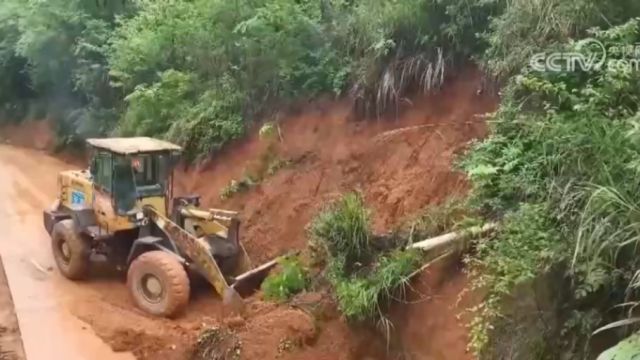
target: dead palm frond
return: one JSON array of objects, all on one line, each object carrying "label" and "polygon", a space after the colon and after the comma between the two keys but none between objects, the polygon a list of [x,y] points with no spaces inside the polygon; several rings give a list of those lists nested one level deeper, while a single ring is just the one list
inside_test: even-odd
[{"label": "dead palm frond", "polygon": [[447,60],[441,48],[437,48],[433,57],[424,54],[402,57],[395,57],[385,65],[376,77],[372,80],[365,76],[358,80],[351,90],[350,95],[354,102],[357,115],[361,117],[368,117],[373,115],[378,118],[390,110],[397,110],[406,97],[413,94],[425,94],[440,88],[443,84],[446,76]]}]

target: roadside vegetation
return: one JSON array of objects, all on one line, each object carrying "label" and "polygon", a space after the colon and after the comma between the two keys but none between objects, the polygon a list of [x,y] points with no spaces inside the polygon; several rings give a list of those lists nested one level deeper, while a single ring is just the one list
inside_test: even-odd
[{"label": "roadside vegetation", "polygon": [[[474,345],[483,352],[512,348],[554,354],[561,348],[566,353],[588,355],[590,335],[597,327],[624,315],[625,310],[613,308],[634,298],[635,290],[629,285],[639,265],[636,254],[638,242],[638,162],[640,158],[638,113],[640,72],[625,66],[604,66],[590,71],[560,72],[535,72],[525,68],[507,85],[500,110],[493,116],[493,136],[475,146],[463,163],[474,184],[472,200],[474,205],[489,217],[501,219],[503,225],[496,238],[479,244],[476,256],[470,260],[479,286],[489,290],[487,301],[479,308],[480,320],[474,327]],[[541,319],[531,319],[530,327],[538,327],[537,338],[517,339],[504,330],[514,327],[513,319],[503,318],[502,306],[519,306],[506,300],[524,284],[532,285],[546,274],[553,274],[544,285],[550,289],[571,289],[541,300],[540,318],[561,314],[552,318],[560,326],[542,327]],[[639,20],[633,20],[604,30],[592,29],[581,37],[597,39],[609,49],[608,60],[631,60],[639,55],[633,50],[640,39]],[[589,53],[591,42],[577,40],[556,45],[566,52]],[[548,350],[541,350],[542,343]]]},{"label": "roadside vegetation", "polygon": [[[486,297],[473,312],[471,348],[481,359],[586,358],[601,349],[593,348],[592,333],[599,327],[632,315],[639,299],[638,286],[640,226],[640,69],[626,66],[605,66],[573,71],[535,71],[530,65],[531,56],[540,53],[598,54],[592,38],[607,48],[607,60],[625,60],[632,65],[640,60],[640,3],[634,0],[449,0],[331,0],[161,1],[133,0],[0,0],[0,122],[47,118],[55,122],[60,146],[74,146],[84,137],[107,135],[150,135],[181,143],[192,160],[210,155],[245,132],[249,124],[295,102],[326,95],[351,99],[356,114],[370,119],[398,109],[406,95],[436,90],[462,66],[474,63],[486,72],[486,87],[502,90],[500,109],[490,116],[491,134],[460,158],[460,167],[470,178],[472,188],[468,199],[422,218],[409,232],[410,236],[432,236],[477,221],[497,221],[501,226],[492,238],[476,241],[466,260],[475,290]],[[348,194],[322,211],[309,227],[312,246],[334,290],[340,310],[353,322],[372,321],[385,325],[385,306],[421,262],[417,254],[400,250],[402,246],[378,249],[369,225],[369,214],[359,194]],[[302,288],[284,272],[266,283],[265,293],[275,299],[284,299]],[[232,184],[222,194],[227,197],[257,182],[249,176]],[[634,330],[633,325],[609,331],[607,339],[621,339]],[[277,171],[285,160],[272,158],[264,163]],[[474,214],[472,220],[458,214]]]}]

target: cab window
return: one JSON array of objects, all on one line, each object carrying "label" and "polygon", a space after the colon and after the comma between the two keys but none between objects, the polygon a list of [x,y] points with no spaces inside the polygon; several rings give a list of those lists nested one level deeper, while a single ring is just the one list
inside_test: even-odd
[{"label": "cab window", "polygon": [[97,188],[108,193],[112,192],[111,191],[112,181],[112,157],[110,153],[103,152],[99,152],[94,156],[93,167],[94,184],[95,184]]},{"label": "cab window", "polygon": [[166,161],[165,156],[156,154],[151,155],[141,155],[137,156],[132,159],[132,166],[134,174],[134,178],[138,193],[143,197],[150,196],[156,196],[163,195],[166,187],[165,181],[166,175]]},{"label": "cab window", "polygon": [[136,171],[134,171],[136,184],[139,186],[147,186],[154,185],[158,184],[158,176],[157,161],[152,157],[147,155],[143,155],[137,157],[132,160],[133,166]]}]

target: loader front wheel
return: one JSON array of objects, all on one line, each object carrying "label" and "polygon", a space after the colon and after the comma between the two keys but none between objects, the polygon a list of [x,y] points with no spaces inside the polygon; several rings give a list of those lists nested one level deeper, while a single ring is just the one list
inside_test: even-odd
[{"label": "loader front wheel", "polygon": [[74,221],[70,219],[66,219],[54,224],[51,236],[52,240],[52,250],[55,261],[61,273],[67,278],[73,280],[80,280],[86,278],[89,272],[91,247],[88,241],[82,238],[82,236],[75,231]]},{"label": "loader front wheel", "polygon": [[184,268],[174,256],[164,251],[151,251],[141,255],[131,263],[127,276],[127,284],[133,299],[137,306],[146,312],[156,316],[171,317],[183,310],[189,301],[190,287],[189,279]]}]

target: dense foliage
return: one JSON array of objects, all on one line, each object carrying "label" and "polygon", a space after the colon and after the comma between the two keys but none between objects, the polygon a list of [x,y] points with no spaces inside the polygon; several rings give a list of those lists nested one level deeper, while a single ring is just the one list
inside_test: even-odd
[{"label": "dense foliage", "polygon": [[485,52],[482,56],[482,64],[493,75],[503,79],[508,76],[517,74],[520,70],[527,65],[532,55],[538,52],[554,50],[569,40],[584,36],[588,30],[597,26],[608,26],[617,25],[625,22],[629,19],[640,14],[640,3],[633,0],[576,0],[572,1],[558,0],[513,0],[500,4],[500,16],[494,18],[484,32],[483,37],[488,45]]},{"label": "dense foliage", "polygon": [[[506,341],[523,358],[541,349],[540,344],[548,346],[545,358],[562,356],[560,348],[568,354],[587,354],[590,348],[585,342],[596,327],[609,318],[621,315],[620,311],[610,311],[613,306],[626,302],[633,293],[628,286],[640,264],[635,252],[640,239],[638,161],[640,154],[638,105],[640,101],[640,72],[634,65],[635,51],[629,51],[640,39],[638,19],[606,30],[591,30],[590,35],[604,44],[608,51],[609,64],[586,71],[538,72],[526,68],[509,83],[500,109],[493,117],[493,135],[475,147],[463,163],[473,182],[473,203],[487,217],[502,218],[503,226],[496,238],[479,244],[477,254],[471,261],[476,275],[476,285],[488,289],[487,299],[478,310],[480,314],[474,325],[474,345],[489,358],[504,355]],[[509,300],[523,284],[531,283],[559,268],[561,274],[550,279],[556,287],[570,289],[567,294],[555,293],[551,298],[557,302],[537,311],[564,314],[555,317],[560,325],[539,329],[537,338],[515,339],[512,331],[501,331],[512,325],[503,315],[519,305]],[[592,50],[586,41],[567,42],[560,48],[567,52],[588,53]]]},{"label": "dense foliage", "polygon": [[20,120],[24,118],[42,118],[46,116],[58,119],[62,143],[71,142],[76,136],[91,136],[112,127],[116,119],[116,105],[117,93],[109,84],[106,54],[108,37],[115,25],[115,17],[128,11],[127,3],[120,1],[59,0],[43,1],[22,1],[2,0],[0,4],[0,76],[3,82],[0,92],[0,121]]},{"label": "dense foliage", "polygon": [[353,1],[337,0],[245,0],[241,1],[203,0],[152,1],[144,0],[0,0],[0,95],[1,121],[48,117],[56,121],[62,145],[88,136],[114,134],[164,137],[182,144],[191,158],[208,154],[241,135],[249,121],[276,109],[279,105],[324,94],[351,96],[361,114],[374,116],[398,106],[406,94],[416,91],[427,91],[441,85],[451,64],[466,57],[475,46],[475,33],[494,7],[482,5],[465,6],[463,1],[447,4],[434,0]]}]

